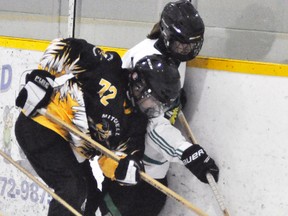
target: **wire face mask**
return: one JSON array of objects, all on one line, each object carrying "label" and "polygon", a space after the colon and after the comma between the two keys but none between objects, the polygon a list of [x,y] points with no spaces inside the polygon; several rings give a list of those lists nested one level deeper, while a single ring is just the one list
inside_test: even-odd
[{"label": "wire face mask", "polygon": [[203,43],[203,38],[199,38],[189,43],[183,43],[179,41],[176,40],[171,43],[170,45],[171,49],[171,51],[179,60],[183,61],[192,59],[196,57],[199,53],[202,47]]},{"label": "wire face mask", "polygon": [[159,116],[166,111],[162,103],[155,98],[154,96],[150,95],[151,96],[142,99],[137,102],[138,105],[140,110],[148,116],[148,118],[154,118]]},{"label": "wire face mask", "polygon": [[162,55],[152,54],[154,55],[146,56],[139,60],[131,72],[129,76],[130,82],[130,93],[132,104],[137,104],[139,109],[149,117],[147,118],[154,118],[159,116],[163,114],[168,110],[171,105],[178,97],[181,86],[180,81],[180,77],[177,64],[170,58]]},{"label": "wire face mask", "polygon": [[157,117],[163,113],[169,108],[166,106],[153,96],[152,90],[147,86],[146,82],[142,79],[141,80],[134,84],[132,88],[132,93],[135,100],[140,110],[148,116],[148,118],[153,118]]}]

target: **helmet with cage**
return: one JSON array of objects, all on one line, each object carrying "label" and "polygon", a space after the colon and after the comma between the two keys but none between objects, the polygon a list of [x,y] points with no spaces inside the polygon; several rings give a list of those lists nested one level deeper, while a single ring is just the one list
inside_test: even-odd
[{"label": "helmet with cage", "polygon": [[171,56],[181,61],[187,61],[192,59],[196,57],[199,53],[202,47],[204,39],[204,33],[205,27],[203,21],[198,12],[191,3],[190,1],[184,0],[178,0],[180,1],[172,2],[168,3],[164,8],[161,14],[160,26],[161,34],[164,40],[165,45]]},{"label": "helmet with cage", "polygon": [[179,96],[180,86],[180,76],[178,71],[177,66],[172,60],[162,55],[155,55],[146,56],[138,61],[132,71],[130,75],[130,84],[132,96],[135,102],[141,110],[149,116],[147,117],[156,117],[170,107],[170,106],[175,100]]}]

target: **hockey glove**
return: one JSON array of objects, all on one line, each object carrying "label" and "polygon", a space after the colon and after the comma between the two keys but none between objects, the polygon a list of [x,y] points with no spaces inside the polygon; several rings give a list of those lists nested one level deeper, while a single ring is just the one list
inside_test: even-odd
[{"label": "hockey glove", "polygon": [[203,148],[197,144],[194,144],[183,152],[181,159],[186,167],[201,181],[204,183],[208,183],[206,176],[206,173],[211,173],[217,183],[218,179],[219,173],[219,170],[213,159],[209,157]]},{"label": "hockey glove", "polygon": [[53,82],[55,78],[55,77],[48,72],[43,70],[33,70],[31,73],[26,75],[26,83],[19,93],[16,99],[16,106],[22,108],[23,113],[27,116],[31,118],[35,114],[37,109],[47,106],[50,100],[50,98],[53,92]]},{"label": "hockey glove", "polygon": [[169,109],[165,112],[165,118],[169,119],[170,122],[173,126],[175,123],[177,118],[180,111],[181,110],[183,109],[186,104],[186,94],[183,88],[182,88],[180,92],[180,96],[176,99]]},{"label": "hockey glove", "polygon": [[128,186],[135,185],[139,182],[140,182],[140,175],[139,171],[143,171],[144,169],[143,163],[134,156],[129,155],[122,159],[121,158],[118,165],[115,171],[115,178],[120,184]]}]

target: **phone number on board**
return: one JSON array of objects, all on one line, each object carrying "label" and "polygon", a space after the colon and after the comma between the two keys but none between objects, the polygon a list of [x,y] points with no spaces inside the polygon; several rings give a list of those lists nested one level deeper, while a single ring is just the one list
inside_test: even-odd
[{"label": "phone number on board", "polygon": [[35,182],[29,183],[29,182],[25,180],[21,181],[20,186],[13,178],[9,178],[0,176],[0,195],[2,196],[6,196],[10,198],[20,198],[25,201],[29,200],[35,203],[39,203],[44,205],[49,204],[52,198],[50,194],[40,187]]}]

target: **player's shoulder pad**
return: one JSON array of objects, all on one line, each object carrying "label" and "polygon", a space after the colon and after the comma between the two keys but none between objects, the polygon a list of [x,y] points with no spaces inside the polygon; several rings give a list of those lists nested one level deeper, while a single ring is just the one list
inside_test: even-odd
[{"label": "player's shoulder pad", "polygon": [[113,51],[107,51],[107,53],[106,51],[104,55],[106,59],[106,60],[111,62],[112,61],[121,62],[121,66],[122,65],[122,61],[120,56],[117,52]]},{"label": "player's shoulder pad", "polygon": [[110,66],[113,70],[121,72],[122,70],[122,62],[121,58],[117,52],[112,51],[108,51],[103,55],[105,59],[103,62],[107,61],[105,62],[107,63],[103,65],[110,65]]}]

